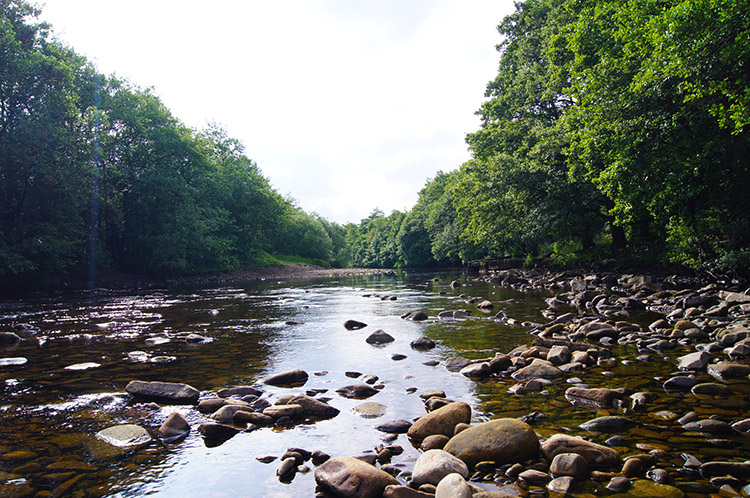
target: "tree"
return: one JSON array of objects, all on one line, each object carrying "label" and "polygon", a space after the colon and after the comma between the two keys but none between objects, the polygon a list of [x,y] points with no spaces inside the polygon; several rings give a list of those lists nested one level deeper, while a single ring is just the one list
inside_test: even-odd
[{"label": "tree", "polygon": [[612,200],[617,221],[635,231],[650,226],[647,243],[667,237],[672,260],[696,266],[746,267],[750,260],[750,223],[746,216],[737,215],[737,207],[750,201],[750,178],[747,161],[750,151],[747,129],[750,92],[746,63],[750,58],[748,1],[686,0],[663,2],[643,0],[635,2],[582,2],[580,14],[569,30],[569,45],[575,56],[569,91],[576,102],[563,119],[569,141],[569,161],[572,173],[593,183]]}]

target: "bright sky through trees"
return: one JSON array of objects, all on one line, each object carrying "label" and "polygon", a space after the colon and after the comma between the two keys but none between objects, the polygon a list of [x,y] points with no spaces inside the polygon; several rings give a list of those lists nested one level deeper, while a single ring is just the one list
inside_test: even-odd
[{"label": "bright sky through trees", "polygon": [[453,170],[470,157],[463,137],[481,124],[474,113],[481,105],[486,84],[495,76],[499,57],[494,47],[501,41],[495,26],[514,9],[510,0],[310,1],[279,2],[166,0],[150,1],[45,0],[41,17],[52,24],[56,37],[93,61],[101,72],[126,78],[139,86],[151,87],[179,119],[197,129],[214,120],[246,145],[246,151],[280,193],[296,197],[301,207],[337,222],[357,222],[377,207],[384,211],[411,208],[423,183],[440,170]]}]

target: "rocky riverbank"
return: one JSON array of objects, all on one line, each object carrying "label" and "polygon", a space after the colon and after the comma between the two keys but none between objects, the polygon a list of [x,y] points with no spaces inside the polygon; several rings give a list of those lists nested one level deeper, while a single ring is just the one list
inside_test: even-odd
[{"label": "rocky riverbank", "polygon": [[[587,496],[648,497],[749,496],[750,462],[746,461],[750,420],[746,417],[750,387],[750,293],[737,284],[719,282],[692,288],[674,279],[638,275],[553,273],[537,271],[505,270],[472,279],[529,292],[545,289],[555,291],[543,313],[545,323],[526,323],[530,343],[478,359],[456,357],[432,364],[478,383],[508,384],[507,397],[536,396],[549,390],[564,389],[564,402],[572,409],[588,410],[591,416],[577,425],[551,430],[543,425],[549,405],[540,397],[539,409],[519,418],[499,416],[489,420],[478,419],[469,404],[451,399],[451,393],[436,388],[417,391],[425,410],[411,419],[377,421],[383,443],[353,455],[330,455],[314,448],[291,447],[284,454],[252,456],[274,466],[277,478],[285,483],[313,470],[320,495],[351,497],[430,497]],[[202,393],[186,384],[131,379],[125,390],[134,402],[183,405],[156,427],[143,428],[128,424],[102,430],[89,450],[90,455],[125,453],[146,445],[153,435],[169,444],[178,444],[193,431],[200,433],[209,447],[263,428],[285,429],[337,418],[341,411],[330,404],[332,392],[304,387],[312,376],[325,376],[328,372],[296,369],[261,378],[255,384]],[[493,311],[503,304],[470,295],[472,281],[450,284],[455,293],[466,287],[465,309],[448,309],[432,315],[419,309],[403,315],[403,320],[455,324],[474,319],[506,324],[517,321],[505,311]],[[355,410],[364,418],[382,416],[383,405],[368,400],[388,387],[376,376],[347,371],[354,383],[334,388],[335,395],[363,401]],[[650,388],[616,387],[619,367],[637,368],[657,358],[673,365],[668,375],[641,384]],[[380,330],[363,334],[360,339],[376,346],[392,342],[394,337]],[[7,450],[1,459],[19,462],[18,475],[34,458]],[[660,318],[646,325],[631,320],[631,314],[646,310],[660,314]],[[25,330],[22,325],[0,337],[7,345],[20,340]],[[432,349],[436,343],[427,336],[411,342],[414,351]],[[407,442],[420,450],[417,460],[400,460]],[[340,325],[354,333],[368,325],[352,320]],[[74,489],[78,471],[72,471],[66,489]],[[10,483],[1,486],[3,493],[21,485]],[[279,395],[276,386],[284,386],[286,395]]]}]

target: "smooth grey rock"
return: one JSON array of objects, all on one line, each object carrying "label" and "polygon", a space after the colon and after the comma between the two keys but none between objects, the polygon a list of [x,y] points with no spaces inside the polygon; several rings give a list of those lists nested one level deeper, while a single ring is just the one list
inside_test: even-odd
[{"label": "smooth grey rock", "polygon": [[626,417],[618,416],[603,416],[585,422],[578,427],[580,427],[585,430],[593,432],[616,432],[628,427],[634,425],[634,421]]},{"label": "smooth grey rock", "polygon": [[455,426],[460,423],[469,423],[471,419],[471,409],[468,404],[461,402],[453,402],[428,413],[417,420],[409,429],[407,433],[409,438],[420,441],[430,435],[437,434],[442,434],[449,437],[454,436]]},{"label": "smooth grey rock", "polygon": [[564,434],[555,434],[542,443],[541,450],[544,457],[551,461],[557,454],[564,453],[576,453],[584,457],[588,464],[590,469],[598,469],[605,470],[620,467],[621,461],[620,454],[614,449],[585,440],[579,437],[571,436]]},{"label": "smooth grey rock", "polygon": [[549,379],[557,379],[562,377],[565,375],[563,371],[544,360],[537,358],[535,358],[530,365],[528,365],[513,373],[511,377],[516,380],[527,380],[536,378]]},{"label": "smooth grey rock", "polygon": [[423,350],[421,351],[433,349],[436,345],[434,341],[430,338],[426,336],[421,336],[410,343],[410,348],[417,350]]},{"label": "smooth grey rock", "polygon": [[126,391],[130,394],[134,396],[157,402],[176,404],[196,404],[200,394],[198,390],[187,384],[166,382],[152,382],[135,380],[129,382],[126,387]]},{"label": "smooth grey rock", "polygon": [[395,477],[359,459],[350,457],[336,457],[328,460],[320,465],[315,472],[315,480],[319,487],[325,491],[342,498],[382,498],[386,486],[399,484]]},{"label": "smooth grey rock", "polygon": [[248,395],[262,396],[263,392],[256,388],[249,386],[238,386],[236,387],[220,389],[217,394],[221,398],[228,398],[234,396],[242,397]]},{"label": "smooth grey rock", "polygon": [[163,439],[167,439],[178,438],[183,436],[190,432],[191,428],[184,416],[178,412],[172,412],[167,418],[157,431],[158,436]]},{"label": "smooth grey rock", "polygon": [[460,432],[451,438],[443,449],[462,460],[471,468],[481,461],[495,461],[498,465],[522,461],[537,456],[539,449],[539,441],[535,433],[528,424],[517,419],[503,418],[482,423],[468,428]]},{"label": "smooth grey rock", "polygon": [[394,420],[386,422],[377,426],[376,429],[382,432],[393,434],[400,434],[407,433],[412,424],[411,422],[401,419],[403,420]]},{"label": "smooth grey rock", "polygon": [[681,370],[704,370],[710,359],[710,355],[702,351],[698,351],[679,357],[678,360],[678,368]]},{"label": "smooth grey rock", "polygon": [[465,477],[457,473],[450,473],[440,480],[435,491],[435,498],[472,498],[472,489],[468,482],[466,482]]},{"label": "smooth grey rock", "polygon": [[379,391],[371,386],[366,384],[359,384],[355,385],[351,385],[342,387],[335,390],[338,394],[346,398],[361,399],[368,398],[378,393]]},{"label": "smooth grey rock", "polygon": [[300,369],[296,369],[292,370],[273,374],[264,378],[262,382],[267,385],[283,387],[286,386],[300,386],[305,384],[309,377],[308,373]]},{"label": "smooth grey rock", "polygon": [[366,338],[366,342],[369,344],[377,345],[390,343],[395,341],[394,337],[382,330],[376,330]]},{"label": "smooth grey rock", "polygon": [[453,473],[457,473],[465,480],[469,474],[469,469],[463,461],[448,452],[438,449],[431,449],[420,455],[413,467],[412,476],[412,482],[416,487],[426,483],[436,485],[447,475]]},{"label": "smooth grey rock", "polygon": [[480,363],[472,363],[461,369],[460,372],[463,375],[470,378],[485,378],[491,376],[491,370],[488,362],[484,362]]},{"label": "smooth grey rock", "polygon": [[578,479],[582,479],[588,474],[588,464],[584,457],[576,453],[557,453],[550,464],[549,472],[554,476],[570,476]]}]

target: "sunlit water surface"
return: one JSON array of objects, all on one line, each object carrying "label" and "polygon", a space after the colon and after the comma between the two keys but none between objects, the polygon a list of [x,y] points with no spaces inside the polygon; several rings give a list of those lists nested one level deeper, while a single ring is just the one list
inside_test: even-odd
[{"label": "sunlit water surface", "polygon": [[[544,300],[552,291],[523,294],[467,279],[464,275],[411,273],[328,280],[269,282],[200,289],[185,289],[145,293],[106,293],[28,298],[0,303],[0,322],[6,330],[12,323],[25,322],[39,328],[14,347],[0,349],[0,358],[26,357],[27,363],[0,367],[0,410],[3,425],[0,454],[26,449],[37,456],[25,461],[0,461],[0,482],[25,483],[35,490],[51,490],[75,477],[68,493],[73,496],[112,496],[217,497],[255,496],[278,497],[314,496],[314,473],[299,474],[289,483],[281,483],[275,474],[280,462],[260,463],[256,457],[281,455],[290,447],[321,450],[333,456],[354,456],[373,451],[385,435],[374,427],[390,419],[414,419],[426,413],[418,394],[425,389],[440,388],[452,399],[470,403],[476,420],[522,416],[538,410],[547,416],[533,426],[542,438],[560,431],[583,435],[577,425],[597,414],[569,404],[563,394],[568,385],[563,380],[541,393],[520,396],[507,393],[511,380],[474,381],[445,369],[441,362],[451,357],[485,358],[531,342],[528,325],[513,327],[500,323],[465,302],[465,295],[487,298],[520,322],[543,322]],[[289,389],[263,386],[268,398],[319,388],[342,413],[330,420],[283,429],[265,428],[239,434],[217,446],[207,444],[194,429],[183,442],[166,444],[157,440],[120,458],[102,458],[90,449],[93,433],[115,424],[136,423],[154,433],[170,412],[180,410],[194,428],[208,418],[191,407],[146,404],[135,401],[123,390],[130,379],[187,382],[208,397],[223,387],[258,384],[264,375],[299,368],[312,374],[304,387]],[[595,367],[578,376],[593,387],[625,387],[657,393],[652,412],[671,409],[681,414],[691,410],[737,417],[748,409],[746,392],[732,400],[702,400],[682,394],[667,394],[660,388],[663,377],[675,369],[674,362],[652,353],[646,362],[635,349],[617,347],[618,365],[607,370]],[[626,434],[623,453],[640,452],[634,444],[646,442],[667,447],[680,446],[674,452],[674,468],[681,466],[680,450],[710,459],[712,450],[701,439],[682,436],[667,423],[644,414],[633,414],[640,422],[638,428]],[[364,419],[352,410],[364,401],[338,396],[335,389],[359,382],[346,372],[377,375],[386,387],[369,400],[387,406],[382,418]],[[419,454],[403,434],[396,440],[406,451],[392,462],[409,470]],[[464,321],[443,322],[434,318],[440,310],[470,308],[474,317]],[[397,339],[387,346],[369,346],[364,338],[381,328]],[[85,462],[86,470],[56,474],[47,467],[58,461]],[[411,350],[409,343],[423,334],[432,338],[439,346],[427,352]],[[402,313],[424,309],[432,319],[419,323],[401,320]],[[731,457],[747,451],[747,441],[738,437],[732,450],[722,449]],[[348,331],[342,324],[352,318],[369,324],[364,330]],[[201,344],[187,344],[184,336],[196,332],[211,340]],[[644,314],[630,320],[647,324],[656,316]],[[448,284],[458,278],[465,284],[454,290]],[[441,363],[436,366],[425,366],[430,359]],[[395,352],[407,357],[394,362]],[[489,490],[493,483],[480,483]]]}]

